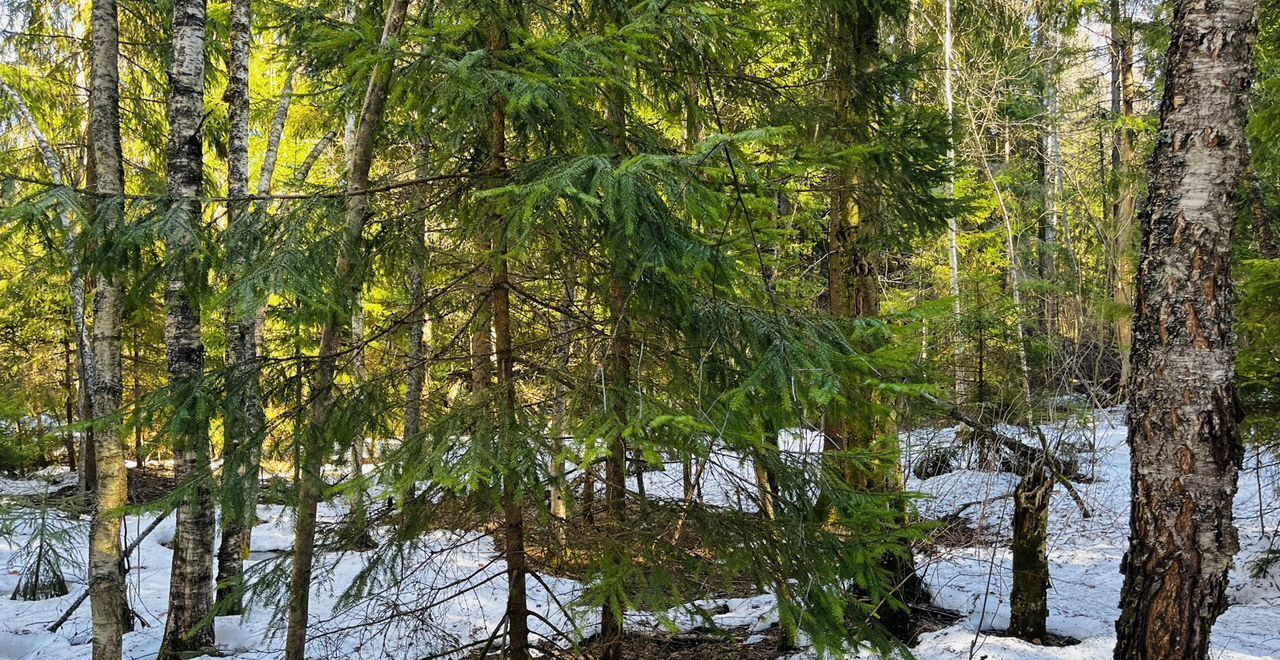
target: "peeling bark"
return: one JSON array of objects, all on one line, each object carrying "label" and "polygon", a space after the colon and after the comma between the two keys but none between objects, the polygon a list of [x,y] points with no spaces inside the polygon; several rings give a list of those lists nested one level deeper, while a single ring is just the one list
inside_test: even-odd
[{"label": "peeling bark", "polygon": [[1050,584],[1047,546],[1049,503],[1053,484],[1042,458],[1019,481],[1014,493],[1014,512],[1012,550],[1013,560],[1013,582],[1010,598],[1010,622],[1008,635],[1037,643],[1045,639],[1048,614],[1048,591]]},{"label": "peeling bark", "polygon": [[1236,338],[1232,326],[1232,246],[1237,197],[1247,161],[1246,112],[1258,18],[1258,0],[1179,0],[1175,7],[1155,153],[1152,160],[1149,202],[1143,212],[1143,238],[1137,285],[1129,417],[1129,444],[1132,451],[1130,545],[1121,568],[1125,576],[1115,658],[1129,660],[1207,658],[1211,628],[1226,606],[1227,573],[1239,545],[1231,512],[1242,451],[1238,425],[1241,416],[1235,381]]},{"label": "peeling bark", "polygon": [[206,286],[207,274],[199,254],[199,228],[202,224],[203,144],[206,8],[204,0],[178,0],[173,11],[173,52],[169,72],[170,90],[167,112],[170,129],[167,148],[168,203],[164,225],[165,267],[165,336],[170,392],[174,417],[171,424],[175,458],[175,477],[184,490],[177,512],[167,621],[159,655],[160,660],[176,659],[214,647],[213,627],[208,619],[213,605],[213,561],[215,528],[207,412],[202,383],[206,352],[201,335],[201,290]]}]

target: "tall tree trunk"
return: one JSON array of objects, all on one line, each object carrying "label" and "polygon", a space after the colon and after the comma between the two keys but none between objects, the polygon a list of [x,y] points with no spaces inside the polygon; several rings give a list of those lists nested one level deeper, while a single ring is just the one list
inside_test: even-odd
[{"label": "tall tree trunk", "polygon": [[[832,185],[828,230],[827,287],[828,313],[840,319],[871,318],[879,316],[879,284],[875,267],[876,256],[868,251],[868,242],[879,228],[880,202],[875,193],[858,184],[862,173],[845,167],[830,178]],[[871,94],[877,93],[869,77],[880,56],[879,28],[880,14],[872,7],[860,6],[838,9],[831,18],[831,58],[828,92],[835,107],[838,139],[850,145],[870,141],[869,128],[874,121]],[[871,402],[864,402],[855,409],[829,412],[823,420],[824,453],[838,456],[843,452],[885,449],[877,446],[877,437],[892,434],[875,415]],[[883,492],[900,491],[903,486],[899,466],[885,462],[870,471],[856,467],[854,462],[841,457],[830,462],[851,488]],[[927,591],[915,570],[914,561],[909,557],[886,558],[885,566],[898,588],[895,595],[904,602],[927,600]],[[901,640],[911,637],[909,610],[885,607],[879,614],[882,625]]]},{"label": "tall tree trunk", "polygon": [[[427,266],[427,212],[419,209],[413,237],[415,251],[410,271],[410,299],[408,345],[406,360],[407,383],[404,410],[404,427],[402,436],[404,442],[415,442],[420,432],[422,396],[425,388],[426,374],[427,343],[423,335],[428,325],[428,316],[425,281],[425,270]],[[429,171],[429,141],[424,138],[419,146],[417,155],[416,174],[417,178],[425,178]]]},{"label": "tall tree trunk", "polygon": [[[614,570],[627,560],[619,549],[626,529],[626,483],[628,450],[625,434],[628,423],[631,387],[631,321],[628,308],[629,285],[625,263],[631,256],[614,252],[609,279],[609,318],[612,330],[606,361],[607,376],[606,403],[614,417],[615,429],[609,439],[609,450],[605,457],[605,504],[609,539],[605,562],[609,570]],[[622,660],[625,600],[607,595],[601,611],[600,637],[602,643],[601,660]],[[627,90],[622,85],[605,88],[605,119],[618,159],[625,159],[630,151],[628,143]],[[686,118],[686,141],[692,140],[698,131],[695,112],[691,109]],[[636,461],[639,502],[643,504],[645,497],[642,466]],[[622,29],[625,20],[619,9],[610,8],[614,27]]]},{"label": "tall tree trunk", "polygon": [[203,151],[202,142],[204,76],[206,29],[206,8],[204,0],[178,0],[173,11],[173,53],[169,71],[170,91],[167,114],[170,128],[167,150],[168,202],[165,225],[166,314],[165,339],[174,418],[171,423],[175,457],[175,478],[185,488],[177,512],[170,586],[169,611],[159,657],[165,660],[212,648],[215,642],[211,622],[206,621],[213,604],[213,560],[215,521],[212,494],[208,422],[202,384],[205,350],[201,334],[201,291],[208,277],[199,254],[199,228],[202,222]]},{"label": "tall tree trunk", "polygon": [[[1128,310],[1133,304],[1133,270],[1130,255],[1132,249],[1136,206],[1135,153],[1133,131],[1129,125],[1134,112],[1133,37],[1131,24],[1122,11],[1121,0],[1110,0],[1111,64],[1111,79],[1110,98],[1112,119],[1115,123],[1111,156],[1113,177],[1116,182],[1116,196],[1111,209],[1114,237],[1110,262],[1114,265],[1111,279],[1112,299],[1118,310]],[[1118,313],[1115,318],[1113,331],[1121,364],[1120,387],[1127,387],[1130,370],[1130,354],[1132,343],[1132,321],[1128,313]]]},{"label": "tall tree trunk", "polygon": [[[323,488],[321,468],[331,448],[327,427],[342,335],[351,319],[361,282],[359,263],[363,258],[361,239],[371,204],[368,186],[376,135],[380,126],[393,71],[393,62],[388,58],[377,63],[371,72],[351,154],[347,185],[345,224],[335,268],[335,304],[323,326],[301,461],[299,503],[295,531],[294,559],[291,573],[285,655],[286,660],[304,659],[309,606],[310,582],[314,558],[317,507]],[[386,51],[399,36],[405,21],[408,0],[392,0],[386,14],[380,45]]]},{"label": "tall tree trunk", "polygon": [[260,396],[257,332],[257,295],[242,281],[254,259],[258,231],[249,198],[249,172],[251,16],[251,0],[232,0],[230,19],[231,43],[226,94],[230,130],[228,161],[228,253],[231,264],[228,286],[231,290],[226,311],[227,369],[221,502],[222,508],[222,537],[217,556],[217,581],[216,604],[223,615],[243,613],[242,592],[243,561],[249,546],[250,532],[256,521],[256,502],[258,471],[250,455],[265,429],[265,416]]},{"label": "tall tree trunk", "polygon": [[[82,355],[82,365],[95,364],[93,378],[81,376],[93,416],[107,419],[94,432],[92,457],[82,451],[82,464],[96,466],[96,498],[90,531],[89,566],[93,657],[97,660],[119,660],[122,655],[122,635],[127,626],[121,543],[121,519],[127,496],[127,475],[118,424],[110,417],[119,410],[123,389],[121,362],[121,345],[123,293],[115,274],[108,271],[98,274],[94,302],[92,350]],[[119,96],[119,32],[116,0],[94,0],[91,9],[92,52],[90,128],[89,138],[95,199],[95,221],[103,233],[118,229],[124,221],[124,175],[120,131]]]},{"label": "tall tree trunk", "polygon": [[[229,250],[233,265],[229,287],[240,287],[227,304],[228,366],[228,398],[224,416],[224,454],[222,499],[223,521],[222,537],[218,552],[218,582],[217,603],[220,613],[237,614],[244,610],[241,602],[243,563],[248,554],[252,530],[257,521],[256,509],[259,487],[259,477],[266,422],[261,390],[261,338],[265,293],[242,283],[254,267],[260,248],[262,221],[270,206],[270,200],[260,199],[255,209],[248,199],[249,71],[251,40],[251,0],[234,0],[232,7],[232,53],[227,93],[231,130],[228,195],[234,199],[230,203]],[[287,74],[269,133],[255,194],[261,198],[270,195],[279,149],[291,104],[293,72]]]},{"label": "tall tree trunk", "polygon": [[[528,570],[524,534],[524,493],[521,484],[516,482],[518,470],[511,464],[521,452],[515,427],[516,393],[514,378],[514,358],[511,328],[507,233],[505,216],[494,214],[491,219],[493,260],[492,284],[489,295],[492,307],[493,349],[496,361],[499,416],[498,433],[509,465],[503,469],[501,498],[504,521],[504,547],[507,570],[508,589],[506,606],[507,642],[505,657],[511,660],[528,660],[530,654],[526,584]],[[505,99],[496,93],[491,100],[491,116],[488,169],[492,178],[497,182],[508,176],[507,163]],[[509,16],[495,15],[489,29],[488,47],[492,53],[509,49],[508,37],[501,22]]]},{"label": "tall tree trunk", "polygon": [[[968,403],[968,380],[966,370],[968,355],[967,342],[963,328],[963,315],[960,283],[959,222],[953,211],[948,216],[948,244],[949,288],[952,299],[953,321],[955,325],[953,353],[956,403],[962,406]],[[952,0],[944,0],[944,90],[948,127],[948,164],[951,172],[947,185],[947,200],[955,201],[955,176],[956,163],[954,143],[955,123],[953,80],[954,72],[954,61]]]},{"label": "tall tree trunk", "polygon": [[1226,607],[1227,574],[1239,545],[1231,514],[1242,450],[1238,427],[1240,412],[1235,380],[1236,339],[1233,330],[1232,242],[1238,195],[1247,160],[1246,115],[1258,26],[1258,0],[1178,0],[1175,4],[1156,147],[1151,163],[1150,196],[1143,214],[1142,254],[1138,272],[1128,439],[1132,454],[1130,544],[1122,566],[1124,578],[1115,658],[1138,660],[1207,657],[1212,625]]},{"label": "tall tree trunk", "polygon": [[1046,17],[1041,14],[1037,31],[1043,55],[1046,59],[1043,98],[1044,121],[1042,151],[1044,213],[1040,221],[1039,277],[1046,286],[1041,302],[1040,329],[1047,334],[1058,334],[1059,299],[1055,290],[1058,274],[1059,233],[1062,225],[1063,177],[1059,80],[1060,37],[1057,22],[1053,16]]}]

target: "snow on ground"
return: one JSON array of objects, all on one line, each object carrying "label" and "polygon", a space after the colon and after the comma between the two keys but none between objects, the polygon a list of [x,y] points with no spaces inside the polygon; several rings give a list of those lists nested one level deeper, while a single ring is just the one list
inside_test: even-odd
[{"label": "snow on ground", "polygon": [[[939,604],[965,614],[956,625],[923,636],[913,653],[923,660],[978,658],[1017,660],[1110,658],[1121,582],[1118,566],[1127,543],[1129,461],[1121,412],[1100,410],[1089,424],[1068,423],[1045,428],[1050,438],[1072,439],[1094,449],[1082,456],[1081,470],[1095,479],[1076,487],[1093,515],[1086,520],[1070,497],[1058,487],[1051,504],[1050,557],[1052,581],[1049,630],[1083,640],[1076,646],[1052,649],[980,632],[1007,626],[1011,557],[1006,547],[935,548],[917,558]],[[466,644],[481,648],[501,621],[505,598],[505,567],[490,537],[476,533],[437,531],[399,557],[385,558],[375,552],[326,554],[319,560],[311,604],[312,633],[307,655],[319,658],[422,658]],[[1280,466],[1248,452],[1235,505],[1242,549],[1232,576],[1228,609],[1213,630],[1214,658],[1225,660],[1280,658],[1280,577],[1251,580],[1244,564],[1268,548],[1280,523]],[[38,602],[0,601],[0,658],[80,659],[89,654],[89,609],[86,603],[56,634],[44,630],[84,588],[83,569],[69,572],[70,596]],[[1007,540],[1011,510],[1013,475],[963,470],[924,480],[908,477],[908,488],[930,496],[919,504],[926,517],[939,518],[975,501],[961,514],[987,537]],[[130,558],[129,597],[147,626],[125,636],[125,658],[154,658],[163,630],[168,587],[173,521],[166,519]],[[658,629],[665,618],[686,629],[705,624],[708,615],[716,625],[762,631],[778,620],[771,595],[692,603],[662,616],[635,612],[628,622],[632,629]],[[571,605],[583,586],[571,580],[546,577],[529,582],[530,624],[536,635],[553,635],[558,630],[584,637],[596,631],[596,614]],[[225,655],[254,660],[280,657],[284,636],[271,620],[272,605],[255,596],[247,617],[221,617],[215,622],[218,644]],[[260,506],[259,515],[267,522],[254,529],[250,571],[287,569],[283,554],[292,545],[292,514],[280,506]],[[753,482],[750,464],[724,455],[705,467],[703,496],[714,505],[752,507],[736,494]],[[396,588],[374,581],[368,596],[352,604],[339,603],[339,594],[371,565],[393,558],[401,569]],[[74,476],[52,473],[35,480],[0,479],[0,494],[36,495],[74,481]],[[15,555],[25,540],[20,533],[0,540],[0,596],[7,595],[18,581]],[[649,497],[681,498],[681,466],[645,474]],[[953,445],[956,428],[905,433],[908,461],[926,447]],[[785,443],[799,453],[817,451],[810,436],[791,436]],[[127,517],[127,535],[134,536],[154,518],[149,514]],[[324,504],[321,521],[336,521],[346,514],[345,505]],[[68,522],[87,529],[87,518]]]},{"label": "snow on ground", "polygon": [[[998,659],[1065,658],[1111,658],[1122,578],[1118,569],[1128,542],[1129,487],[1129,458],[1122,410],[1097,411],[1092,423],[1077,427],[1067,424],[1069,438],[1095,448],[1082,462],[1081,471],[1095,479],[1092,483],[1076,484],[1092,515],[1086,520],[1064,488],[1056,487],[1051,504],[1049,551],[1051,574],[1049,631],[1082,639],[1081,645],[1046,649],[1017,640],[981,634],[979,630],[1005,628],[1009,618],[1007,598],[1011,583],[1011,555],[1007,547],[940,548],[919,558],[926,580],[935,591],[938,604],[967,614],[956,626],[924,636],[914,653],[922,660],[971,657]],[[1214,659],[1280,658],[1280,575],[1262,581],[1250,579],[1245,564],[1265,550],[1280,521],[1280,466],[1258,468],[1254,450],[1248,450],[1234,507],[1242,548],[1231,574],[1228,611],[1220,617],[1212,633]],[[967,503],[1011,493],[1017,481],[1011,474],[959,471],[922,481],[909,476],[907,487],[933,497],[920,503],[922,514],[937,519]],[[963,515],[972,523],[1003,539],[1011,535],[1012,500],[1006,498],[967,508]],[[914,445],[925,441],[943,445],[954,442],[955,428],[910,435]]]},{"label": "snow on ground", "polygon": [[31,479],[12,479],[0,477],[0,495],[39,496],[53,493],[61,489],[77,485],[77,475],[62,466],[51,466],[36,472]]}]

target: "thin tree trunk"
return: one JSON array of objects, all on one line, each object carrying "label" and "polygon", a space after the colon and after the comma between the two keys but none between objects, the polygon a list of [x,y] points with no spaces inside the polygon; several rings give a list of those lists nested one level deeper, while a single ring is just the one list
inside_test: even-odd
[{"label": "thin tree trunk", "polygon": [[[351,494],[351,506],[345,547],[354,550],[367,550],[377,547],[367,529],[367,513],[364,489],[360,483],[363,479],[363,465],[366,453],[365,432],[364,424],[357,424],[352,438],[350,459],[352,466],[352,478],[358,485]],[[365,319],[362,294],[357,290],[355,301],[355,309],[351,318],[352,359],[353,375],[357,387],[365,387],[368,382],[368,375],[365,346],[366,342]]]},{"label": "thin tree trunk", "polygon": [[[566,528],[565,523],[568,519],[568,497],[566,478],[565,440],[566,418],[568,414],[568,387],[559,385],[555,416],[551,426],[550,496],[550,513],[556,520],[556,538],[563,549],[567,545]],[[572,283],[565,286],[565,310],[559,321],[559,333],[563,346],[560,357],[560,368],[562,375],[567,377],[571,365],[572,355],[572,339],[573,327],[570,315],[576,304],[576,289]]]},{"label": "thin tree trunk", "polygon": [[232,0],[230,6],[230,48],[227,89],[224,98],[228,104],[229,135],[228,170],[228,254],[231,264],[228,286],[234,292],[228,298],[226,313],[227,364],[221,501],[222,511],[222,537],[217,556],[217,578],[216,605],[221,614],[239,614],[243,612],[242,589],[243,556],[247,548],[248,530],[252,528],[245,488],[249,467],[246,453],[258,431],[254,427],[261,413],[256,414],[252,407],[261,405],[253,391],[259,383],[252,373],[257,367],[256,323],[250,310],[253,296],[234,293],[242,274],[250,260],[250,245],[255,234],[249,199],[249,155],[250,103],[249,88],[251,36],[251,0]]},{"label": "thin tree trunk", "polygon": [[[420,432],[422,396],[425,388],[427,345],[423,335],[428,323],[428,312],[426,305],[425,270],[427,266],[427,249],[426,240],[427,228],[426,211],[419,210],[413,238],[416,250],[410,269],[410,317],[406,363],[407,381],[404,416],[403,442],[415,442]],[[420,178],[426,178],[429,170],[429,142],[424,138],[419,146],[417,156],[416,175]]]},{"label": "thin tree trunk", "polygon": [[77,460],[75,435],[71,428],[75,421],[75,405],[77,393],[74,362],[73,358],[74,350],[69,340],[64,336],[63,344],[64,354],[63,385],[65,397],[64,404],[65,427],[62,433],[64,449],[67,455],[67,467],[73,472],[77,470]]},{"label": "thin tree trunk", "polygon": [[[280,147],[292,104],[294,71],[291,70],[287,75],[282,87],[273,120],[268,132],[268,139],[266,147],[263,153],[263,159],[256,188],[256,194],[260,197],[266,197],[271,193]],[[250,0],[237,0],[237,2],[247,2]]]},{"label": "thin tree trunk", "polygon": [[[260,315],[263,309],[263,295],[244,282],[254,267],[260,244],[261,219],[269,202],[262,201],[257,209],[252,208],[248,197],[250,110],[249,75],[251,40],[251,0],[233,0],[231,7],[231,53],[226,97],[229,107],[230,139],[228,196],[234,199],[229,203],[228,252],[233,263],[228,285],[232,290],[227,302],[227,398],[224,414],[224,452],[222,502],[222,536],[217,558],[218,577],[217,607],[224,614],[242,614],[243,564],[249,550],[252,530],[257,521],[256,508],[263,437],[267,428],[261,390]],[[285,82],[270,131],[256,193],[263,197],[270,192],[279,146],[292,96],[292,73]]]},{"label": "thin tree trunk", "polygon": [[210,448],[207,413],[202,390],[205,350],[201,335],[201,291],[208,277],[199,254],[199,228],[202,223],[203,150],[202,139],[206,25],[205,0],[178,0],[173,11],[173,53],[169,71],[170,89],[167,114],[170,128],[167,150],[168,200],[165,223],[165,339],[168,362],[170,395],[175,416],[172,422],[176,478],[184,490],[177,514],[170,585],[169,612],[158,658],[164,660],[214,648],[214,632],[209,617],[213,603],[213,565],[215,522],[211,485]]},{"label": "thin tree trunk", "polygon": [[[1112,299],[1118,310],[1127,310],[1133,305],[1133,270],[1130,255],[1132,249],[1136,206],[1135,153],[1133,132],[1129,125],[1134,112],[1134,89],[1132,28],[1122,12],[1121,0],[1110,0],[1110,21],[1112,60],[1110,100],[1112,120],[1116,123],[1112,147],[1112,175],[1116,182],[1116,196],[1111,210],[1115,237],[1110,261],[1114,263],[1112,279]],[[1132,322],[1128,313],[1117,313],[1113,330],[1121,364],[1120,385],[1122,389],[1127,386],[1130,372],[1130,354],[1132,343]]]},{"label": "thin tree trunk", "polygon": [[[616,547],[623,541],[618,537],[625,532],[626,516],[625,501],[627,448],[623,433],[628,421],[628,413],[625,395],[630,379],[631,366],[629,320],[627,316],[627,289],[615,278],[610,287],[610,317],[614,327],[609,347],[608,366],[608,378],[610,386],[606,391],[617,428],[610,439],[609,451],[605,460],[605,501],[607,524],[611,540],[609,547],[612,554],[609,563],[614,567],[624,560]],[[622,628],[625,606],[621,600],[607,598],[602,608],[600,637],[602,642],[601,660],[621,660],[623,651]]]},{"label": "thin tree trunk", "polygon": [[[327,428],[341,339],[355,306],[355,298],[361,286],[358,264],[362,258],[361,239],[371,204],[368,188],[375,138],[380,126],[393,71],[393,62],[384,59],[372,69],[356,133],[347,185],[346,214],[340,249],[335,266],[335,290],[337,299],[322,331],[317,365],[301,459],[299,503],[295,532],[295,546],[289,593],[288,622],[285,651],[286,660],[304,659],[309,606],[310,583],[314,558],[317,507],[324,487],[320,470],[330,450]],[[405,21],[408,0],[392,0],[387,12],[380,44],[386,50],[398,38]]]},{"label": "thin tree trunk", "polygon": [[1280,258],[1280,246],[1277,245],[1275,231],[1273,227],[1260,181],[1255,172],[1248,172],[1248,176],[1250,211],[1256,235],[1259,254],[1266,259],[1275,259]]},{"label": "thin tree trunk", "polygon": [[1040,326],[1043,332],[1052,335],[1058,333],[1058,294],[1054,289],[1057,282],[1059,240],[1058,236],[1062,222],[1063,173],[1062,168],[1059,79],[1060,36],[1055,21],[1041,16],[1038,32],[1047,60],[1043,93],[1043,107],[1045,122],[1042,149],[1044,212],[1040,222],[1039,277],[1046,286],[1041,303]]},{"label": "thin tree trunk", "polygon": [[1122,565],[1124,578],[1115,658],[1129,660],[1206,658],[1214,620],[1226,609],[1227,574],[1239,545],[1231,509],[1243,452],[1238,426],[1241,415],[1235,381],[1236,338],[1233,332],[1232,247],[1237,198],[1248,157],[1245,127],[1259,12],[1258,0],[1176,1],[1155,152],[1151,161],[1150,197],[1142,215],[1142,254],[1138,275],[1128,439],[1132,454],[1130,544]]},{"label": "thin tree trunk", "polygon": [[[95,488],[98,480],[96,454],[96,431],[93,425],[82,430],[78,439],[80,473],[78,477],[78,491],[85,495],[91,495]],[[87,362],[96,358],[96,348],[92,344],[88,353],[80,353],[77,366],[77,375],[81,386],[77,395],[78,418],[83,421],[94,420],[94,383],[90,381],[87,370]],[[98,304],[98,297],[95,293],[93,297],[94,320],[91,331],[94,335],[91,341],[96,342]],[[102,374],[101,378],[106,378],[107,374]]]},{"label": "thin tree trunk", "polygon": [[[510,294],[505,216],[494,215],[491,242],[494,260],[490,298],[492,306],[493,347],[496,360],[499,415],[499,435],[509,462],[515,461],[520,453],[515,428],[516,394],[514,378],[514,359],[510,310]],[[508,590],[506,603],[507,643],[505,657],[511,660],[528,660],[530,654],[526,584],[528,570],[524,534],[524,491],[515,480],[518,470],[508,467],[503,475],[501,496],[504,522],[504,546],[507,569]],[[507,164],[505,99],[495,94],[492,99],[489,153],[490,161],[488,166],[493,179],[499,180],[507,176]],[[489,28],[489,48],[492,53],[509,48],[508,37],[499,21],[504,17],[495,17]]]},{"label": "thin tree trunk", "polygon": [[[626,560],[620,549],[626,529],[626,486],[628,451],[625,435],[629,414],[628,400],[631,392],[631,323],[628,307],[629,283],[619,271],[622,264],[614,264],[609,279],[609,317],[612,329],[606,362],[606,406],[613,415],[616,428],[609,439],[609,451],[605,457],[605,502],[609,540],[605,563],[611,568],[619,566]],[[607,594],[601,610],[600,638],[602,643],[601,660],[621,660],[623,651],[623,628],[626,600]],[[609,129],[616,155],[624,159],[630,151],[627,141],[628,123],[626,89],[620,87],[605,89],[605,122]],[[642,507],[646,498],[643,482],[643,464],[634,460],[639,498]],[[686,120],[686,140],[691,140],[698,130],[695,113],[691,110]],[[611,17],[616,27],[622,28],[623,16],[616,14]]]},{"label": "thin tree trunk", "polygon": [[[953,358],[955,383],[954,390],[957,403],[964,406],[968,401],[968,383],[965,364],[968,358],[967,341],[964,334],[960,282],[959,223],[954,213],[948,213],[948,253],[950,294],[952,298],[953,321],[955,325]],[[955,199],[955,177],[956,161],[954,145],[954,92],[953,88],[954,62],[952,1],[944,0],[944,89],[949,138],[947,157],[951,172],[947,185],[947,196],[950,201]]]},{"label": "thin tree trunk", "polygon": [[[92,456],[82,451],[82,464],[96,466],[96,500],[90,529],[89,576],[92,617],[92,653],[94,660],[121,660],[122,636],[127,624],[121,546],[121,518],[127,495],[127,475],[117,421],[109,418],[95,430]],[[95,200],[95,221],[104,233],[122,226],[124,209],[124,175],[120,133],[119,94],[119,32],[116,0],[94,0],[91,11],[92,51],[90,131],[89,138]],[[94,299],[92,350],[83,353],[81,364],[94,363],[94,377],[81,377],[93,417],[113,416],[119,409],[123,390],[120,353],[121,345],[123,293],[113,274],[99,274]]]},{"label": "thin tree trunk", "polygon": [[[143,394],[142,390],[141,341],[137,329],[132,333],[132,396],[135,407],[141,402]],[[145,462],[143,436],[143,426],[140,422],[134,425],[134,451],[136,467],[140,469],[145,467]]]},{"label": "thin tree trunk", "polygon": [[336,140],[337,134],[336,128],[323,136],[313,147],[304,160],[302,164],[295,172],[292,180],[292,184],[295,189],[298,189],[306,183],[310,172],[319,158],[328,147]]}]

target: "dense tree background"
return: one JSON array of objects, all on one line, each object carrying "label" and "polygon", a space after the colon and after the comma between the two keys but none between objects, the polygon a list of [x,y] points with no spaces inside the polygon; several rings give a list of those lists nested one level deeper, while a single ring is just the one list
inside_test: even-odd
[{"label": "dense tree background", "polygon": [[[54,463],[93,465],[95,433],[121,444],[129,460],[177,470],[178,488],[156,506],[176,507],[201,571],[217,556],[218,612],[240,611],[245,590],[290,603],[290,652],[299,656],[311,557],[240,575],[262,476],[300,513],[298,533],[320,552],[376,547],[377,561],[356,591],[395,581],[402,549],[433,528],[483,529],[499,538],[509,565],[508,652],[523,658],[524,576],[543,571],[583,578],[606,621],[746,585],[778,593],[786,644],[800,632],[828,649],[855,637],[888,647],[912,634],[908,607],[929,602],[912,581],[912,550],[929,537],[902,485],[897,431],[953,416],[972,430],[936,461],[986,469],[1015,464],[1031,534],[1055,483],[1070,487],[1050,439],[1036,451],[1011,449],[993,425],[1024,427],[1126,402],[1134,275],[1173,6],[1139,0],[1093,3],[985,0],[603,0],[535,3],[522,0],[230,0],[119,0],[119,97],[124,196],[105,190],[95,174],[90,100],[92,2],[0,2],[0,472],[29,472]],[[1264,2],[1249,125],[1252,160],[1241,191],[1234,251],[1245,442],[1274,448],[1280,426],[1280,277],[1275,220],[1280,199],[1280,47],[1274,2]],[[699,488],[707,465],[726,453],[750,458],[757,478],[734,494],[754,513],[706,506]],[[75,314],[102,328],[104,291],[119,295],[121,373],[94,366]],[[681,498],[647,498],[644,474],[666,462],[685,466]],[[208,10],[202,57],[178,50],[174,25]],[[174,634],[185,634],[215,606],[212,594],[174,582],[191,605]],[[314,525],[316,501],[346,497],[355,513],[337,527]],[[116,388],[119,409],[95,405],[92,387]],[[797,450],[796,436],[825,437],[821,457]],[[621,631],[603,627],[602,655],[615,658]],[[224,511],[213,547],[212,507]]]}]

